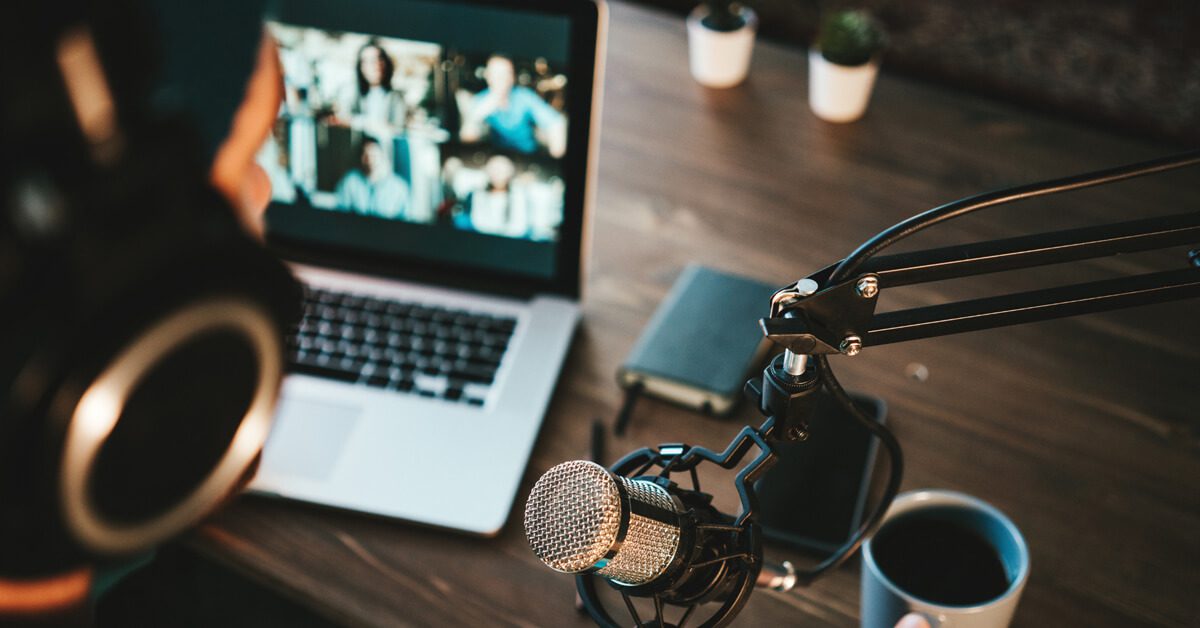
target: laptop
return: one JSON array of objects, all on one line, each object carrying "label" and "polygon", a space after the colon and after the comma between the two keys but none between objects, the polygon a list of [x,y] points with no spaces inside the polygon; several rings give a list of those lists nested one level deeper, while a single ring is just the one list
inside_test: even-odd
[{"label": "laptop", "polygon": [[605,6],[584,0],[356,1],[287,0],[272,7],[267,27],[279,43],[286,97],[274,129],[257,158],[272,181],[273,199],[266,215],[268,242],[289,263],[306,288],[304,317],[288,342],[291,369],[283,384],[275,421],[252,492],[369,513],[486,536],[498,534],[509,514],[577,323],[594,177]]}]

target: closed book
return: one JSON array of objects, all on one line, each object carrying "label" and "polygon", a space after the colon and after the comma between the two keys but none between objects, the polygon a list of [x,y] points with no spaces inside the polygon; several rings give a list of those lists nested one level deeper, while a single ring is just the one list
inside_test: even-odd
[{"label": "closed book", "polygon": [[769,314],[770,299],[776,287],[757,280],[694,264],[685,268],[653,315],[618,372],[618,381],[624,389],[640,384],[644,393],[717,415],[726,414],[732,409],[752,368],[760,364],[767,345],[757,321]]}]

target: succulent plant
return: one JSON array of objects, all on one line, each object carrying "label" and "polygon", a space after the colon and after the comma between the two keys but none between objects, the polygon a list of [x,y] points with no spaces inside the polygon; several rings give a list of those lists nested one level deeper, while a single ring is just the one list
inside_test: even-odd
[{"label": "succulent plant", "polygon": [[731,0],[704,0],[709,13],[700,22],[707,28],[715,31],[724,32],[736,31],[745,25],[745,20],[742,16],[740,4]]},{"label": "succulent plant", "polygon": [[836,64],[847,66],[859,66],[868,62],[886,45],[886,37],[879,23],[866,10],[845,10],[832,13],[823,20],[815,44],[826,60]]}]

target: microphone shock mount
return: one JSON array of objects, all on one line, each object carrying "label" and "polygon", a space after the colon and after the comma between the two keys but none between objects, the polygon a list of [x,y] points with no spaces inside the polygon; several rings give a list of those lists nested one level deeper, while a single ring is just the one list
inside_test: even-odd
[{"label": "microphone shock mount", "polygon": [[[807,418],[812,411],[821,385],[815,368],[800,368],[797,375],[788,371],[795,361],[781,353],[770,362],[759,379],[747,381],[744,393],[767,419],[757,428],[745,426],[722,452],[676,443],[636,450],[615,463],[609,470],[617,476],[656,483],[678,499],[682,507],[680,552],[658,577],[644,584],[632,586],[600,577],[593,571],[576,575],[577,589],[582,607],[599,626],[613,627],[625,625],[615,621],[598,594],[597,580],[602,579],[622,596],[625,608],[636,626],[681,627],[697,619],[697,613],[703,605],[719,604],[699,625],[704,628],[726,625],[743,607],[756,585],[787,592],[797,581],[791,564],[764,569],[761,526],[756,522],[757,498],[754,485],[775,463],[778,457],[772,444],[781,441],[802,441],[808,439]],[[712,504],[713,496],[702,490],[697,467],[707,462],[729,470],[739,467],[751,452],[756,452],[737,472],[735,483],[741,508],[736,517],[719,512]],[[653,600],[653,617],[643,618],[633,603],[634,597]],[[669,606],[683,609],[671,623],[665,615]],[[686,475],[687,489],[672,478]]]}]

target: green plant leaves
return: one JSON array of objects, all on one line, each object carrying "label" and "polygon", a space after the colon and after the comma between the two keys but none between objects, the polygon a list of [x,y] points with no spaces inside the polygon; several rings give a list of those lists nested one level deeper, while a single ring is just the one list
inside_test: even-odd
[{"label": "green plant leaves", "polygon": [[833,63],[848,66],[859,66],[868,62],[886,46],[886,36],[877,21],[866,10],[837,11],[826,17],[823,21],[816,40],[816,47],[821,51],[824,58]]}]

